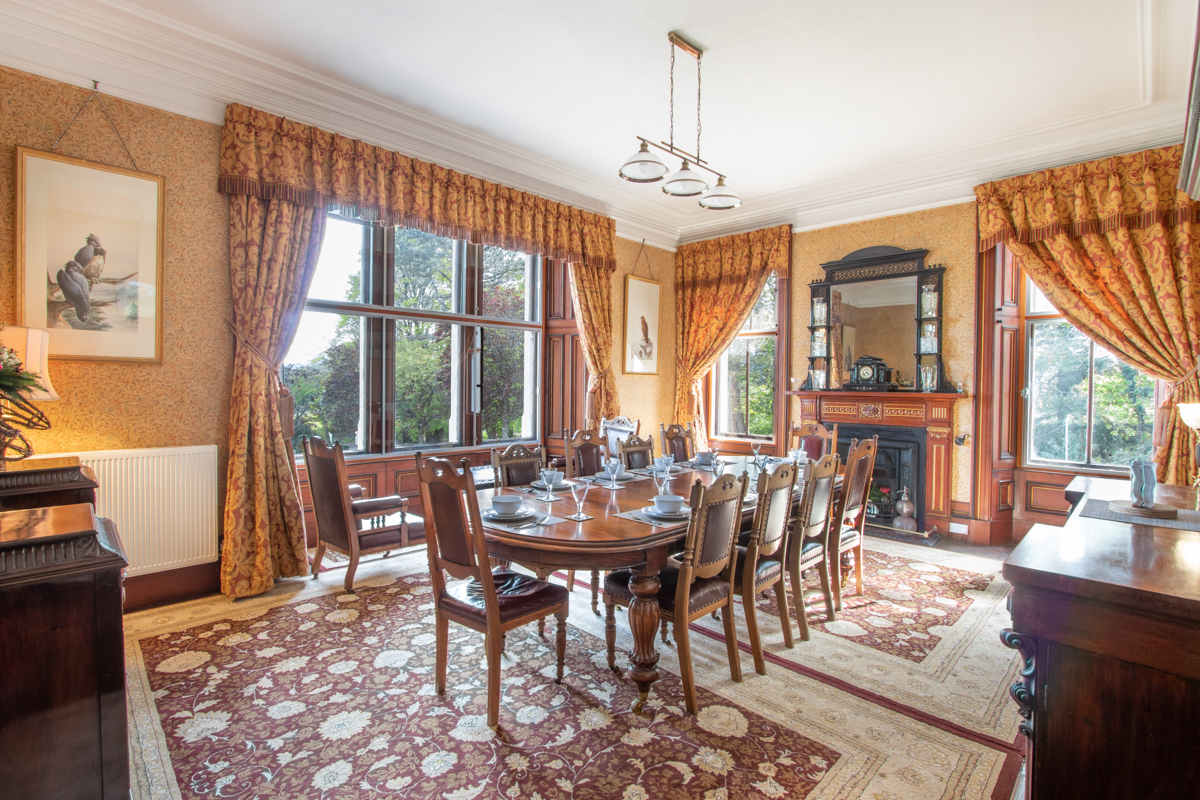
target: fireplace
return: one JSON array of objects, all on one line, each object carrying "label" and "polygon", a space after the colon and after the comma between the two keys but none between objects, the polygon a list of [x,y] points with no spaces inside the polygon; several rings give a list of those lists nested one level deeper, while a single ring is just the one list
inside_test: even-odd
[{"label": "fireplace", "polygon": [[925,530],[925,465],[926,432],[924,428],[838,424],[838,453],[844,463],[852,439],[863,439],[878,435],[879,439],[876,459],[872,476],[872,488],[867,509],[867,524],[891,528],[896,515],[895,504],[899,499],[903,488],[908,488],[909,499],[916,505],[915,517],[919,531]]}]

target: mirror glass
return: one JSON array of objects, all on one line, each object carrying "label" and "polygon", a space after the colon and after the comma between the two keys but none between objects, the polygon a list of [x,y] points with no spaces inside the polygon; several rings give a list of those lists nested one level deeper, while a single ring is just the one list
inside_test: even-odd
[{"label": "mirror glass", "polygon": [[833,375],[839,379],[838,385],[851,380],[850,368],[856,358],[866,355],[876,356],[899,373],[898,379],[905,384],[912,382],[915,374],[917,276],[911,275],[901,277],[842,284],[831,286],[830,320],[832,344],[831,351],[834,361]]}]

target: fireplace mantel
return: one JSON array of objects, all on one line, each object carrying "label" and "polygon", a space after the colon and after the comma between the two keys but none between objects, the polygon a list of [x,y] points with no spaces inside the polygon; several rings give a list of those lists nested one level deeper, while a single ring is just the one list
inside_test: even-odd
[{"label": "fireplace mantel", "polygon": [[952,421],[954,404],[962,395],[954,393],[832,391],[789,391],[786,395],[797,397],[799,404],[799,418],[801,423],[817,421],[823,424],[844,423],[872,426],[918,427],[926,429],[925,476],[925,517],[927,523],[936,524],[943,535],[949,532],[951,500]]}]

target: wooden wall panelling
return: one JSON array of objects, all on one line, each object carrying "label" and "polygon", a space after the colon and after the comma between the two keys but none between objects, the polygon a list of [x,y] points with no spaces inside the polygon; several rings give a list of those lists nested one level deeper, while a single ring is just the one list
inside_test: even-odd
[{"label": "wooden wall panelling", "polygon": [[1042,523],[1057,526],[1065,525],[1070,512],[1070,504],[1065,497],[1064,489],[1077,474],[1070,472],[1048,471],[1018,468],[1015,472],[1014,491],[1015,498],[1014,520],[1014,539],[1019,541],[1033,524]]},{"label": "wooden wall panelling", "polygon": [[562,261],[547,260],[545,270],[547,320],[545,327],[545,353],[543,379],[543,411],[544,441],[550,455],[562,457],[565,453],[562,437],[564,428],[573,431],[583,427],[588,375],[583,356],[582,341],[571,298],[568,265]]}]

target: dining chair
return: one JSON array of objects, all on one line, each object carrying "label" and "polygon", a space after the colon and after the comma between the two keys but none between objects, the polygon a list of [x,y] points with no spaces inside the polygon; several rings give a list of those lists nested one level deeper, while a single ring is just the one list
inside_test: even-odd
[{"label": "dining chair", "polygon": [[788,443],[789,452],[798,449],[802,450],[809,460],[817,460],[828,454],[837,452],[837,435],[838,427],[835,422],[829,430],[819,423],[814,422],[800,425],[793,424],[789,430]]},{"label": "dining chair", "polygon": [[[556,642],[557,670],[555,683],[562,683],[566,646],[566,622],[570,598],[565,588],[503,568],[493,571],[490,565],[469,459],[463,458],[460,472],[450,461],[440,458],[423,459],[420,451],[416,455],[416,466],[428,530],[426,542],[433,593],[436,640],[435,667],[435,690],[439,696],[445,693],[448,665],[449,621],[484,634],[487,666],[487,725],[496,729],[500,702],[500,672],[504,633],[553,614],[557,619]],[[447,587],[443,571],[459,581]]]},{"label": "dining chair", "polygon": [[[571,434],[564,428],[563,435],[565,454],[565,472],[568,480],[595,476],[603,469],[604,457],[604,446],[602,438],[597,431],[588,429],[578,430]],[[591,570],[591,604],[593,613],[599,615],[598,602],[600,586],[600,570]],[[575,569],[567,571],[568,588],[573,591],[575,574]]]},{"label": "dining chair", "polygon": [[831,515],[833,508],[839,457],[836,452],[823,457],[818,461],[808,461],[802,468],[802,492],[792,531],[788,542],[787,567],[791,583],[791,594],[798,613],[798,622],[801,640],[808,641],[810,636],[803,586],[804,571],[815,567],[818,571],[825,603],[827,621],[835,621],[836,617],[831,591],[830,568],[828,559]]},{"label": "dining chair", "polygon": [[648,436],[643,439],[632,433],[628,438],[617,442],[617,457],[627,469],[645,469],[654,463],[654,445],[652,436]]},{"label": "dining chair", "polygon": [[496,486],[503,488],[518,486],[527,486],[540,477],[541,470],[546,466],[544,449],[540,447],[529,448],[522,444],[516,443],[510,445],[503,450],[492,449],[490,454],[494,473]]},{"label": "dining chair", "polygon": [[660,422],[661,450],[663,455],[673,456],[677,463],[687,461],[694,457],[696,450],[694,432],[690,426],[683,426],[676,423],[666,427]]},{"label": "dining chair", "polygon": [[842,553],[853,551],[856,591],[860,596],[863,592],[863,542],[866,517],[866,507],[877,450],[878,436],[874,436],[869,439],[851,440],[846,459],[846,466],[838,509],[831,522],[829,566],[832,573],[834,606],[836,611],[842,611],[841,582],[839,564]]},{"label": "dining chair", "polygon": [[618,416],[611,419],[601,418],[599,432],[605,441],[608,457],[618,457],[618,442],[630,435],[640,434],[640,421],[634,421],[624,416]]},{"label": "dining chair", "polygon": [[[671,560],[660,570],[657,598],[662,616],[672,623],[677,646],[687,712],[697,714],[694,678],[690,651],[689,623],[719,608],[724,608],[723,618],[730,673],[733,681],[740,682],[742,678],[734,618],[734,543],[748,482],[745,472],[740,476],[723,474],[706,488],[697,480],[692,487],[690,498],[691,511],[682,558],[678,561]],[[615,606],[628,608],[633,599],[631,585],[635,573],[629,569],[610,571],[604,583],[606,645],[609,666],[615,673]],[[643,691],[638,702],[644,702],[647,694]]]},{"label": "dining chair", "polygon": [[757,619],[756,598],[773,587],[786,648],[794,647],[789,615],[787,588],[784,579],[784,562],[787,555],[786,546],[798,465],[790,461],[777,464],[772,472],[761,470],[756,485],[757,500],[748,545],[735,547],[734,588],[741,595],[756,672],[765,676],[766,671]]},{"label": "dining chair", "polygon": [[305,466],[311,493],[318,540],[312,571],[314,580],[318,578],[326,548],[345,555],[349,560],[344,581],[345,592],[354,593],[353,581],[361,556],[381,552],[385,554],[409,546],[411,535],[424,531],[423,519],[408,513],[409,498],[397,496],[354,499],[353,494],[362,495],[362,488],[348,481],[344,456],[340,442],[330,448],[321,437],[303,437],[302,443]]}]

